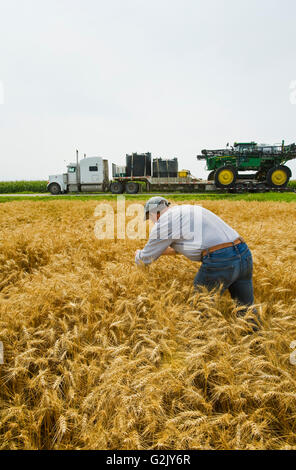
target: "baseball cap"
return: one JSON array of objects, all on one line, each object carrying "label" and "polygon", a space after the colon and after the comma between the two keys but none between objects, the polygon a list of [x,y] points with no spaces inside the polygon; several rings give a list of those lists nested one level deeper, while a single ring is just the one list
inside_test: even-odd
[{"label": "baseball cap", "polygon": [[149,218],[149,214],[152,213],[156,214],[157,213],[162,211],[165,207],[169,207],[170,203],[167,199],[164,198],[159,196],[155,196],[155,197],[150,198],[146,203],[144,207],[144,220],[146,220]]}]

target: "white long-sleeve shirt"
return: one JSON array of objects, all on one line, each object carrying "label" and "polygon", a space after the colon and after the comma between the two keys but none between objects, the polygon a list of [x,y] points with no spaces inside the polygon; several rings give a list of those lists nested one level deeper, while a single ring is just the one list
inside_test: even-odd
[{"label": "white long-sleeve shirt", "polygon": [[142,262],[145,264],[149,264],[158,259],[165,250],[170,246],[178,253],[182,254],[193,261],[200,261],[203,250],[222,243],[232,242],[239,237],[239,234],[214,213],[198,205],[178,205],[170,208],[162,214],[152,229],[150,233],[149,239],[144,249],[137,252],[135,261],[138,265]]}]

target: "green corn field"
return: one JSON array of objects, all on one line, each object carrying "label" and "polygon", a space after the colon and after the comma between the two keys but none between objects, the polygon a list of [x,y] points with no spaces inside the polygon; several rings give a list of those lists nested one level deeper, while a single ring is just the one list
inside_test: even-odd
[{"label": "green corn field", "polygon": [[29,192],[38,193],[46,193],[47,191],[47,181],[8,181],[6,182],[0,182],[0,193],[2,194],[15,193],[31,193]]}]

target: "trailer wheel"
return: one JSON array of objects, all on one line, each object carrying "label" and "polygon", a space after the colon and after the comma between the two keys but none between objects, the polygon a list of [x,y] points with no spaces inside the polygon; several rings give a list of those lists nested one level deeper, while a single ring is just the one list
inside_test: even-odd
[{"label": "trailer wheel", "polygon": [[237,183],[235,186],[235,192],[241,194],[247,191],[247,186],[242,183]]},{"label": "trailer wheel", "polygon": [[57,183],[53,183],[49,186],[49,190],[52,195],[56,195],[61,193],[61,189],[59,184]]},{"label": "trailer wheel", "polygon": [[214,181],[215,175],[215,171],[211,171],[208,176],[208,181]]},{"label": "trailer wheel", "polygon": [[122,194],[124,189],[123,183],[115,181],[117,182],[112,182],[110,186],[110,189],[113,194]]},{"label": "trailer wheel", "polygon": [[261,193],[265,193],[266,191],[266,187],[264,183],[258,183],[258,185],[257,183],[255,187],[256,192]]},{"label": "trailer wheel", "polygon": [[280,165],[272,168],[268,171],[267,176],[267,182],[269,186],[276,188],[281,188],[286,187],[289,181],[290,177],[290,169],[284,165]]},{"label": "trailer wheel", "polygon": [[137,194],[139,190],[139,184],[134,182],[128,182],[125,187],[126,193],[131,194]]},{"label": "trailer wheel", "polygon": [[215,175],[215,183],[217,187],[222,188],[230,188],[234,186],[237,178],[237,172],[234,166],[227,165],[216,170]]}]

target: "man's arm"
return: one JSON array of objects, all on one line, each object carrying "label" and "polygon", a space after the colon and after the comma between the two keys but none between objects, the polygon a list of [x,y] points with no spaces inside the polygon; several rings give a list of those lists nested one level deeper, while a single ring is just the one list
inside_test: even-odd
[{"label": "man's arm", "polygon": [[[165,251],[162,252],[160,256],[172,256],[177,255],[177,253],[172,247],[168,247]],[[140,264],[141,260],[143,262],[140,257],[141,250],[136,250],[135,255],[135,260],[137,264]],[[146,263],[144,264],[148,264],[150,263]]]},{"label": "man's arm", "polygon": [[137,265],[143,263],[147,265],[158,259],[161,255],[166,254],[173,254],[174,251],[170,246],[172,242],[172,239],[168,237],[160,239],[161,238],[157,237],[156,227],[154,227],[151,232],[148,242],[142,250],[136,250],[135,261]]}]

